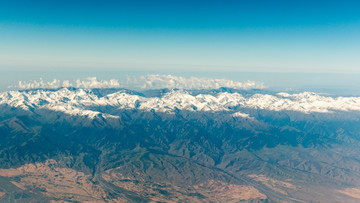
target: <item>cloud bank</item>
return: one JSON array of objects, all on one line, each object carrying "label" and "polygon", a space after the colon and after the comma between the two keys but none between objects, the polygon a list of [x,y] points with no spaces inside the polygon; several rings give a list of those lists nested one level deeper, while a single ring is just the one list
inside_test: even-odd
[{"label": "cloud bank", "polygon": [[196,77],[191,77],[187,78],[170,75],[145,75],[147,76],[133,77],[128,77],[127,86],[133,87],[139,89],[161,89],[165,88],[172,89],[217,89],[223,87],[238,89],[261,89],[265,88],[264,84],[252,81],[243,82],[239,82],[231,80],[223,79],[202,78]]},{"label": "cloud bank", "polygon": [[231,80],[223,79],[202,78],[194,77],[189,77],[189,78],[170,75],[145,75],[147,76],[133,77],[127,77],[127,81],[120,81],[116,79],[106,80],[99,80],[95,77],[90,77],[84,80],[78,79],[72,82],[68,80],[61,81],[56,79],[47,82],[42,79],[38,81],[35,80],[27,82],[21,81],[17,85],[9,88],[28,89],[55,89],[65,87],[71,87],[88,89],[99,88],[126,88],[139,90],[156,89],[216,89],[223,87],[238,89],[261,89],[265,88],[264,84],[252,81],[240,82]]},{"label": "cloud bank", "polygon": [[[66,80],[62,82],[60,80],[54,79],[54,80],[50,82],[45,82],[41,77],[39,81],[33,80],[28,82],[20,81],[19,82],[17,86],[13,86],[16,88],[23,89],[30,89],[47,88],[55,88],[66,87],[70,87],[71,85],[69,81],[67,80]],[[12,88],[12,86],[11,86],[8,88]]]}]

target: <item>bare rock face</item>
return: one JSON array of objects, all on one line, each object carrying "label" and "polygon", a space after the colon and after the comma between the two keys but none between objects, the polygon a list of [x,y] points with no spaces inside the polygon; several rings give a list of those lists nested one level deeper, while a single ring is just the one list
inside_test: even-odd
[{"label": "bare rock face", "polygon": [[0,201],[5,202],[21,201],[26,202],[273,202],[358,202],[360,183],[360,112],[360,99],[355,97],[325,97],[310,92],[301,94],[246,92],[225,89],[200,91],[160,90],[161,94],[120,90],[89,90],[64,88],[57,90],[37,90],[0,93]]}]

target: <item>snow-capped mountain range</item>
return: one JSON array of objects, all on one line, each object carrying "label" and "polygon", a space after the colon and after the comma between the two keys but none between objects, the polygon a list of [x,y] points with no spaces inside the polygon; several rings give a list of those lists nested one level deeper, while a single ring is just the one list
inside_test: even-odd
[{"label": "snow-capped mountain range", "polygon": [[[323,197],[325,203],[336,198],[350,203],[353,198],[344,196],[350,188],[360,188],[360,159],[359,155],[360,131],[360,97],[340,97],[326,96],[310,92],[296,93],[274,92],[270,90],[254,88],[231,88],[231,85],[218,88],[219,83],[210,81],[208,88],[202,88],[200,82],[189,88],[149,88],[169,85],[151,83],[142,90],[131,90],[120,87],[108,87],[109,83],[98,84],[93,80],[88,88],[72,86],[68,87],[28,89],[0,93],[0,185],[9,185],[11,194],[41,200],[45,198],[36,194],[45,194],[58,201],[58,187],[72,192],[61,198],[67,200],[75,196],[72,191],[80,187],[92,194],[96,191],[103,191],[104,201],[114,199],[114,190],[137,203],[140,197],[147,201],[150,192],[156,196],[165,194],[165,199],[185,195],[187,201],[192,202],[190,198],[200,198],[199,202],[207,202],[208,198],[200,193],[193,193],[186,196],[189,186],[195,188],[215,180],[227,185],[219,185],[221,191],[228,190],[234,184],[257,188],[263,195],[259,202],[265,202],[265,198],[292,202],[295,198],[309,202],[319,199],[318,190],[327,192]],[[202,194],[214,194],[212,186]],[[81,190],[76,197],[81,201],[84,194]],[[238,195],[244,189],[232,191]],[[11,184],[22,185],[19,189]],[[98,196],[89,200],[99,200]],[[150,182],[157,183],[149,186]]]},{"label": "snow-capped mountain range", "polygon": [[[11,91],[0,93],[0,105],[6,105],[27,110],[42,108],[62,112],[73,115],[85,115],[93,117],[104,112],[91,111],[89,107],[111,106],[120,109],[134,109],[146,111],[154,110],[158,112],[162,112],[171,113],[177,110],[196,111],[233,111],[240,108],[258,109],[274,111],[292,111],[306,113],[331,113],[335,111],[360,111],[360,97],[332,97],[322,96],[315,93],[307,92],[296,94],[281,93],[275,94],[262,94],[244,95],[237,93],[222,92],[215,94],[200,94],[194,95],[184,90],[172,90],[158,97],[147,97],[129,93],[123,90],[103,96],[96,95],[91,89],[75,89],[63,88],[56,90],[46,90],[42,89],[23,91]],[[247,115],[240,112],[233,115]],[[118,116],[103,114],[106,116]]]}]

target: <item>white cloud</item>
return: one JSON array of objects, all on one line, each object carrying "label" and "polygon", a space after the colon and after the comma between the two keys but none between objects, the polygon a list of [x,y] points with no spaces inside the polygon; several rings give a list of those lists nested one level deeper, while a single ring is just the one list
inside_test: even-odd
[{"label": "white cloud", "polygon": [[231,80],[223,79],[202,78],[194,77],[181,77],[170,75],[145,75],[147,76],[133,77],[128,77],[126,81],[122,82],[115,79],[107,80],[99,80],[95,77],[90,77],[85,80],[78,79],[72,82],[68,80],[61,81],[56,79],[52,80],[54,81],[47,82],[42,79],[38,81],[34,80],[28,82],[20,81],[18,85],[13,87],[20,89],[27,89],[50,88],[54,89],[64,87],[72,87],[89,89],[98,88],[118,88],[123,87],[131,89],[141,90],[152,89],[162,89],[166,88],[171,89],[217,89],[221,87],[225,87],[237,89],[262,89],[265,87],[263,83],[260,83],[252,81],[240,82]]},{"label": "white cloud", "polygon": [[91,89],[94,88],[117,88],[121,87],[121,86],[118,80],[112,79],[108,81],[104,80],[103,81],[99,81],[95,78],[97,77],[90,77],[86,79],[88,80],[82,81],[80,79],[76,80],[76,86],[74,87],[81,88]]},{"label": "white cloud", "polygon": [[265,87],[263,83],[259,83],[252,81],[240,82],[224,79],[201,78],[195,77],[191,77],[187,78],[170,75],[145,75],[147,76],[133,77],[128,77],[128,80],[126,86],[132,87],[136,89],[161,89],[165,88],[172,89],[217,89],[221,87],[225,87],[237,89],[262,89]]},{"label": "white cloud", "polygon": [[54,80],[49,82],[45,82],[41,77],[39,81],[34,80],[29,82],[19,81],[18,86],[14,86],[20,89],[29,89],[46,88],[55,88],[66,87],[70,87],[71,85],[69,81],[67,80],[66,80],[62,82],[60,80],[54,79]]},{"label": "white cloud", "polygon": [[[20,81],[19,82],[17,86],[13,86],[16,88],[23,89],[43,89],[45,88],[54,89],[66,87],[72,87],[89,89],[96,88],[119,88],[120,84],[118,80],[112,79],[108,81],[104,80],[99,81],[94,77],[90,77],[85,80],[83,80],[77,79],[74,84],[67,80],[62,81],[55,79],[54,80],[49,82],[45,82],[41,77],[39,81],[33,80],[28,82]],[[8,87],[11,88],[13,87]]]}]

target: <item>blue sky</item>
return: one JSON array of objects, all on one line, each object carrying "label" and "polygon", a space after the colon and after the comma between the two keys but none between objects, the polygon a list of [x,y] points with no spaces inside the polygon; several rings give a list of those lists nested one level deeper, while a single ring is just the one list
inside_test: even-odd
[{"label": "blue sky", "polygon": [[268,72],[349,73],[360,73],[360,1],[309,1],[305,0],[271,1],[210,1],[188,1],[184,0],[152,1],[76,1],[72,0],[44,1],[37,0],[21,1],[0,1],[0,70],[55,71],[135,71],[213,71]]}]

